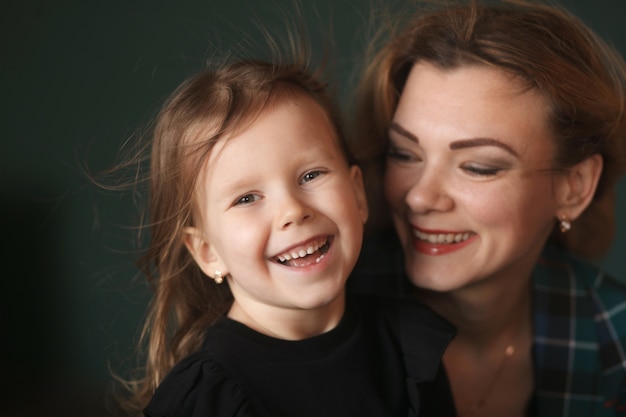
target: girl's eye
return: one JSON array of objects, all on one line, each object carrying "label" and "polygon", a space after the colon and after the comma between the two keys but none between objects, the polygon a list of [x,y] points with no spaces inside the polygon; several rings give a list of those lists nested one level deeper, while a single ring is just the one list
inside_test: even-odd
[{"label": "girl's eye", "polygon": [[301,179],[299,183],[299,184],[303,184],[311,181],[323,174],[321,171],[310,171],[306,173],[305,173]]},{"label": "girl's eye", "polygon": [[234,205],[244,205],[253,203],[260,200],[262,198],[258,195],[254,194],[247,194],[240,197],[236,200]]},{"label": "girl's eye", "polygon": [[501,168],[482,165],[467,165],[461,168],[469,174],[473,176],[480,176],[484,177],[493,176],[497,174],[502,170]]}]

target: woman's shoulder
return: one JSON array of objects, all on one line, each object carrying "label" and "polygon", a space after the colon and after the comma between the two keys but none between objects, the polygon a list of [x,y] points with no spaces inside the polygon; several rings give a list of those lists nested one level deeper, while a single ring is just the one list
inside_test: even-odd
[{"label": "woman's shoulder", "polygon": [[238,384],[220,364],[212,358],[208,351],[202,350],[187,357],[174,366],[161,383],[144,411],[146,417],[182,417],[204,415],[213,415],[238,417],[249,416],[247,401]]},{"label": "woman's shoulder", "polygon": [[555,245],[548,245],[544,250],[534,272],[534,279],[535,285],[543,285],[567,290],[588,292],[589,288],[603,295],[616,294],[615,300],[623,300],[626,293],[626,282],[613,277],[597,265]]},{"label": "woman's shoulder", "polygon": [[536,267],[533,276],[535,296],[546,295],[551,304],[556,304],[557,299],[561,300],[560,304],[577,305],[575,314],[581,318],[585,316],[597,326],[606,325],[613,329],[611,338],[620,337],[626,344],[626,283],[612,276],[593,263],[560,248],[549,246],[543,252],[540,261]]}]

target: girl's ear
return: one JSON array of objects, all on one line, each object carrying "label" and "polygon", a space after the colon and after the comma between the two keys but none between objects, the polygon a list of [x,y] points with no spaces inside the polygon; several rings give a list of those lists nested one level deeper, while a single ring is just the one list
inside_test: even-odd
[{"label": "girl's ear", "polygon": [[350,167],[350,172],[351,176],[358,207],[361,217],[363,225],[367,221],[369,214],[368,206],[367,201],[363,180],[361,169],[355,165]]},{"label": "girl's ear", "polygon": [[557,191],[556,195],[559,208],[556,217],[574,220],[586,209],[593,199],[603,168],[603,159],[601,155],[596,154],[571,167],[568,172],[558,179]]},{"label": "girl's ear", "polygon": [[184,236],[183,237],[185,245],[200,268],[207,276],[214,278],[216,274],[216,272],[222,276],[226,276],[229,272],[225,270],[225,266],[220,260],[219,254],[215,250],[213,245],[206,241],[201,230],[194,227],[186,227],[183,232]]}]

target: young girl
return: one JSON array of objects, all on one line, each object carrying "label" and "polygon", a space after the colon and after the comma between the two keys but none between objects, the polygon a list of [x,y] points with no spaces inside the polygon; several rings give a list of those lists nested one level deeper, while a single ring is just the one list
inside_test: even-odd
[{"label": "young girl", "polygon": [[419,410],[418,383],[434,378],[442,353],[452,336],[452,327],[429,310],[416,303],[383,302],[372,299],[345,299],[344,286],[360,252],[364,222],[368,215],[361,175],[347,151],[334,104],[322,84],[303,64],[281,65],[250,60],[233,63],[220,69],[201,72],[183,83],[166,102],[158,117],[152,142],[150,174],[150,245],[142,263],[154,292],[143,334],[147,341],[145,376],[136,383],[130,401],[148,417],[211,416],[415,416]]}]

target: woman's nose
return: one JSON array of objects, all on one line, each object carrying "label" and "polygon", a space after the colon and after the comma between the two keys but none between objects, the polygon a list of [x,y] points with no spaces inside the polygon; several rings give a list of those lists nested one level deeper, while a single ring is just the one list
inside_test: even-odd
[{"label": "woman's nose", "polygon": [[452,209],[454,205],[453,198],[448,194],[449,181],[446,176],[439,172],[434,170],[429,172],[423,172],[417,177],[408,190],[404,200],[411,210],[417,213],[427,213],[433,211],[447,211]]}]

